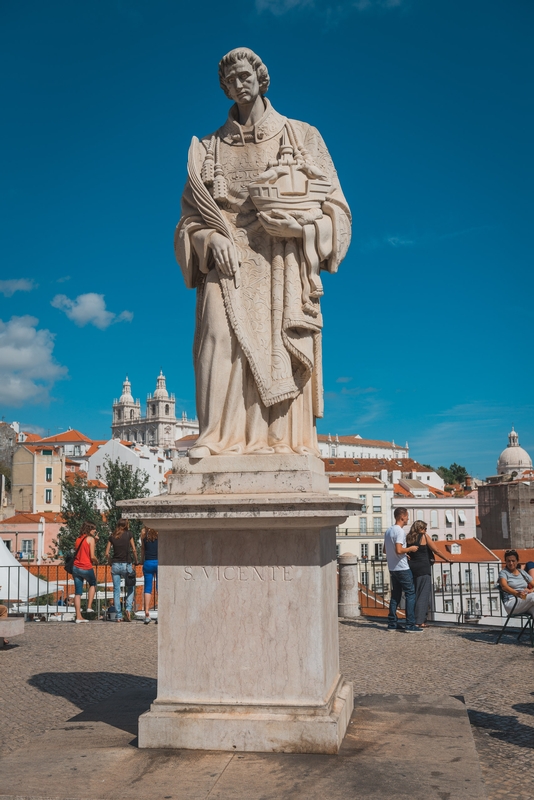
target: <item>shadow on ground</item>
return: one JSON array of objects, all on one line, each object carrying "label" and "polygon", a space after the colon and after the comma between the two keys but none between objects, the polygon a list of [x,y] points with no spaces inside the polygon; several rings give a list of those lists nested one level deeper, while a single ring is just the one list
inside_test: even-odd
[{"label": "shadow on ground", "polygon": [[[515,715],[502,715],[476,711],[469,709],[468,713],[471,724],[476,728],[487,731],[491,737],[508,743],[517,746],[530,749],[534,749],[534,727],[521,723]],[[534,704],[519,704],[511,708],[524,713],[533,713]],[[529,712],[524,710],[525,706],[529,706],[531,710]]]},{"label": "shadow on ground", "polygon": [[67,722],[102,722],[137,736],[138,716],[148,710],[157,693],[157,681],[153,678],[125,673],[99,672],[48,672],[35,674],[28,680],[29,684],[48,694],[63,697],[82,710]]}]

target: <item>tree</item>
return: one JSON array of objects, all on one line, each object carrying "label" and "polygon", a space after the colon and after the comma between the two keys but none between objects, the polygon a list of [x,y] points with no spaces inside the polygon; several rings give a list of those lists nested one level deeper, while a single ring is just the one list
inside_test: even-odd
[{"label": "tree", "polygon": [[[118,500],[135,499],[148,496],[150,492],[147,486],[149,479],[148,473],[139,469],[133,470],[131,466],[122,462],[118,459],[112,460],[107,456],[104,461],[104,480],[107,485],[107,490],[105,494],[105,503],[107,511],[107,523],[110,533],[114,530],[123,513],[117,506]],[[130,528],[134,535],[135,542],[138,547],[142,525],[141,521],[131,521]]]},{"label": "tree", "polygon": [[74,474],[72,481],[62,481],[62,515],[65,522],[60,529],[57,540],[53,542],[55,549],[55,555],[66,555],[74,550],[75,541],[78,537],[83,522],[88,521],[94,525],[99,535],[99,539],[96,544],[96,553],[99,563],[103,561],[104,553],[109,535],[108,529],[97,507],[97,489],[89,486],[85,475],[78,475]]},{"label": "tree", "polygon": [[456,463],[452,463],[449,468],[442,466],[439,467],[437,471],[444,481],[446,485],[459,484],[464,484],[468,474],[466,468]]}]

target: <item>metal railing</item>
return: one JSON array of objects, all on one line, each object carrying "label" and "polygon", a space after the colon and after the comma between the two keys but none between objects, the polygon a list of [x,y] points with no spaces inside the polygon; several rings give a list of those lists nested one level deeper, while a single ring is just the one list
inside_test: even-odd
[{"label": "metal railing", "polygon": [[[501,566],[497,561],[493,564],[473,562],[456,562],[452,564],[439,562],[432,567],[432,589],[429,619],[440,621],[500,624],[505,620],[507,613],[501,602],[497,576]],[[391,594],[391,586],[390,575],[385,558],[360,558],[357,564],[360,589],[360,602],[362,614],[375,615],[386,616]],[[510,621],[510,625],[520,625],[520,617]],[[399,607],[404,609],[404,596]]]},{"label": "metal railing", "polygon": [[[8,615],[23,615],[30,619],[67,621],[74,618],[74,604],[75,586],[73,576],[67,573],[61,564],[34,565],[29,561],[19,566],[0,566],[0,603],[8,607]],[[113,584],[110,565],[99,565],[94,568],[97,584],[95,593],[94,610],[98,618],[107,618],[107,609],[113,605]],[[134,567],[137,579],[134,595],[134,611],[143,609],[143,581],[142,566]],[[82,613],[87,613],[88,586],[85,582],[81,603]],[[157,608],[157,586],[154,580],[151,604],[152,608]],[[121,579],[121,601],[125,596],[124,579]]]}]

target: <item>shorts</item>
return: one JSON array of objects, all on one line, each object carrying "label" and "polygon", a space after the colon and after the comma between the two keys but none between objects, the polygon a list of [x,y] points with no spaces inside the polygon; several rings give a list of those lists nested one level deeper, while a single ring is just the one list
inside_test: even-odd
[{"label": "shorts", "polygon": [[153,584],[153,580],[155,577],[157,585],[157,580],[158,560],[146,560],[143,564],[144,586],[144,593],[148,594],[152,593]]},{"label": "shorts", "polygon": [[83,585],[85,580],[91,586],[96,586],[96,577],[93,568],[89,569],[81,569],[75,566],[73,568],[73,575],[75,586],[75,595],[82,595],[83,591]]}]

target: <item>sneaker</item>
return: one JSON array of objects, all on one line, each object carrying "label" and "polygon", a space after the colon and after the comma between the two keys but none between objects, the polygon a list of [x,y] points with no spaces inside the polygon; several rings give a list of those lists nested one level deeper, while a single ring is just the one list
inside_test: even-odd
[{"label": "sneaker", "polygon": [[387,631],[393,632],[397,630],[397,626],[392,626],[388,625],[387,627]]},{"label": "sneaker", "polygon": [[125,612],[124,610],[124,621],[126,622],[130,622],[131,620],[130,613],[127,609]]},{"label": "sneaker", "polygon": [[413,632],[422,632],[425,630],[421,628],[416,626],[406,626],[405,631],[410,633]]},{"label": "sneaker", "polygon": [[144,622],[145,625],[149,624],[151,621],[150,617],[145,617]]},{"label": "sneaker", "polygon": [[75,623],[77,624],[82,623],[87,623],[88,621],[88,620],[81,618],[83,619],[75,619]]}]

